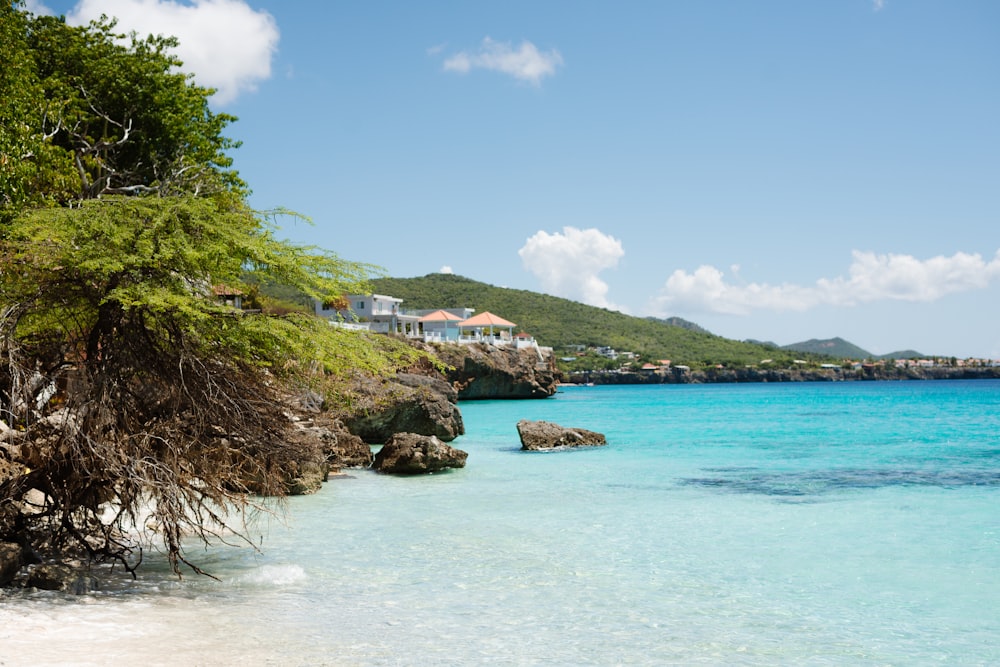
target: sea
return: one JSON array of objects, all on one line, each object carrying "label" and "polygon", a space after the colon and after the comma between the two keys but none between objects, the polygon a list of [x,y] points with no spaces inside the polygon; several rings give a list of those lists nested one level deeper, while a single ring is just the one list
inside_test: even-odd
[{"label": "sea", "polygon": [[[83,596],[25,590],[0,593],[0,665],[721,665],[1000,665],[1000,381],[938,381],[564,387],[549,400],[460,402],[467,433],[451,444],[469,452],[466,468],[425,476],[399,478],[359,469],[332,479],[315,495],[290,498],[281,517],[264,520],[256,527],[257,549],[229,546],[193,547],[188,557],[218,578],[171,575],[162,554],[147,553],[137,581],[114,573],[102,575],[102,589]],[[523,418],[604,432],[608,446],[548,452],[521,452],[515,424]]]}]

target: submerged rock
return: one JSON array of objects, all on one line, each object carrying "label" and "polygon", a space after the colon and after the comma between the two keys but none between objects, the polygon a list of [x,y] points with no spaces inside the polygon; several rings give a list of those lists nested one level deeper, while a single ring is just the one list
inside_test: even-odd
[{"label": "submerged rock", "polygon": [[602,446],[607,444],[606,438],[604,434],[579,428],[567,428],[551,422],[522,420],[517,423],[517,428],[522,445],[522,450],[544,450],[548,449],[593,446]]},{"label": "submerged rock", "polygon": [[436,472],[448,468],[464,468],[468,453],[445,444],[435,436],[424,436],[411,433],[397,433],[391,437],[374,457],[373,468],[379,472],[397,474],[419,474]]}]

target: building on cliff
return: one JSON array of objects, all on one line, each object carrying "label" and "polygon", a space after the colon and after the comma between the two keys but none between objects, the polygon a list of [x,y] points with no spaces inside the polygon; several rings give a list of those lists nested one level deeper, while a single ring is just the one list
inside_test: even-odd
[{"label": "building on cliff", "polygon": [[349,329],[367,330],[387,334],[391,333],[424,340],[429,343],[482,343],[500,347],[512,346],[517,349],[538,348],[538,344],[530,334],[523,332],[513,334],[516,324],[488,311],[473,316],[475,310],[470,308],[450,308],[431,310],[406,310],[401,307],[403,300],[392,296],[376,294],[363,295],[347,295],[332,302],[315,302],[315,315],[326,318],[334,325]]}]

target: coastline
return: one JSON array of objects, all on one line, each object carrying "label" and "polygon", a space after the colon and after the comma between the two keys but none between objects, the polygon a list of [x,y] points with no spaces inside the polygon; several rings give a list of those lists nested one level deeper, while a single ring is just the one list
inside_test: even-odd
[{"label": "coastline", "polygon": [[948,367],[938,366],[927,368],[910,367],[894,368],[872,366],[857,370],[837,368],[774,370],[754,368],[728,369],[711,368],[695,371],[677,368],[650,372],[640,371],[588,371],[567,373],[562,386],[645,384],[695,384],[730,383],[808,382],[948,380],[1000,379],[1000,367]]}]

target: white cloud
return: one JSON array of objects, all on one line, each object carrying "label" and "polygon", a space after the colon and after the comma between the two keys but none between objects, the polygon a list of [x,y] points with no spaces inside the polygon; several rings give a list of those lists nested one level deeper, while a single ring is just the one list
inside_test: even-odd
[{"label": "white cloud", "polygon": [[584,230],[566,226],[561,233],[550,234],[544,231],[539,231],[528,239],[519,251],[524,267],[538,278],[545,292],[591,305],[616,310],[624,310],[607,299],[608,285],[597,276],[602,270],[616,267],[624,252],[620,241],[593,228]]},{"label": "white cloud", "polygon": [[152,34],[177,37],[180,43],[175,52],[183,62],[183,71],[194,74],[197,84],[218,90],[212,100],[219,104],[228,104],[244,92],[254,91],[259,82],[271,77],[271,60],[277,48],[280,34],[274,18],[264,10],[255,10],[242,0],[195,0],[190,4],[169,0],[81,0],[66,17],[70,24],[84,24],[105,15],[118,18],[118,28],[125,32],[135,31],[141,36]]},{"label": "white cloud", "polygon": [[558,67],[563,64],[562,56],[555,48],[547,52],[540,52],[534,44],[525,40],[515,49],[510,42],[498,42],[486,36],[477,52],[460,52],[446,59],[443,66],[446,71],[453,71],[466,74],[473,69],[484,69],[504,73],[537,86],[544,77],[553,75]]},{"label": "white cloud", "polygon": [[984,261],[981,255],[958,252],[950,257],[941,256],[920,260],[908,255],[879,255],[869,252],[854,251],[847,277],[818,280],[814,286],[751,284],[744,285],[727,283],[723,272],[711,266],[701,266],[692,273],[677,269],[667,280],[658,297],[652,299],[651,310],[656,314],[703,312],[744,315],[756,310],[789,311],[804,311],[821,305],[852,306],[864,303],[887,300],[918,302],[934,301],[952,293],[986,288],[992,280],[1000,277],[1000,249],[991,262]]},{"label": "white cloud", "polygon": [[444,274],[453,274],[454,272],[451,266],[447,265],[443,265],[439,270],[439,273]]},{"label": "white cloud", "polygon": [[887,0],[873,0],[873,7],[874,11],[881,11],[885,7]]}]

